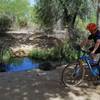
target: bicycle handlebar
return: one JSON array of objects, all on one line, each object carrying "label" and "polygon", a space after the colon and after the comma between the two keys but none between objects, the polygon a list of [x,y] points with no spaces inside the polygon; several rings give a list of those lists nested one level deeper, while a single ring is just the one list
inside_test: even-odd
[{"label": "bicycle handlebar", "polygon": [[79,51],[83,51],[82,52],[87,54],[90,55],[90,52],[82,49]]},{"label": "bicycle handlebar", "polygon": [[74,47],[73,45],[74,49],[80,52],[80,51],[84,53],[85,54],[91,55],[90,52],[85,50],[80,47],[80,45],[74,45]]}]

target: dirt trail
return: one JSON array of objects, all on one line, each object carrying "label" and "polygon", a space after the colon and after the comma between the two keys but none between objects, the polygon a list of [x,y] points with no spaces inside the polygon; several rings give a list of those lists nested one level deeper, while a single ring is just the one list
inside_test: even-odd
[{"label": "dirt trail", "polygon": [[35,70],[27,71],[23,72],[9,73],[0,73],[0,100],[100,100],[100,85],[96,86],[81,87],[77,87],[70,89],[66,88],[62,85],[60,80],[61,76],[62,69],[63,69],[62,67],[58,67],[57,69],[50,71],[42,71],[37,69]]},{"label": "dirt trail", "polygon": [[42,48],[42,49],[46,48],[50,48],[55,47],[61,44],[62,44],[62,43],[61,39],[59,39],[54,36],[48,36],[46,33],[42,32],[37,31],[39,32],[26,31],[24,30],[22,31],[12,31],[7,33],[3,33],[2,37],[0,34],[0,45],[4,46],[5,44],[5,47],[11,47],[14,53],[15,52],[20,50],[20,49],[24,51],[25,51],[25,57],[32,49],[37,48]]}]

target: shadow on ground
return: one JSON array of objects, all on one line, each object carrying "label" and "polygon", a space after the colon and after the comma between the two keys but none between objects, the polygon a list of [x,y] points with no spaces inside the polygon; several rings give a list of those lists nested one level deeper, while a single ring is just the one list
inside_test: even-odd
[{"label": "shadow on ground", "polygon": [[49,71],[45,72],[41,71],[38,72],[38,70],[36,71],[25,72],[9,73],[1,73],[0,76],[0,99],[3,100],[51,100],[59,98],[57,99],[60,100],[64,100],[64,99],[67,95],[65,91],[66,91],[66,89],[60,85],[60,80],[58,76],[60,74],[54,74],[54,76],[50,74],[54,73],[54,71]]},{"label": "shadow on ground", "polygon": [[62,68],[57,68],[56,70],[50,71],[46,71],[34,70],[26,72],[7,73],[0,73],[0,100],[88,100],[99,100],[100,96],[100,87],[98,86],[94,88],[81,88],[79,87],[71,89],[66,88],[61,84],[60,79]]}]

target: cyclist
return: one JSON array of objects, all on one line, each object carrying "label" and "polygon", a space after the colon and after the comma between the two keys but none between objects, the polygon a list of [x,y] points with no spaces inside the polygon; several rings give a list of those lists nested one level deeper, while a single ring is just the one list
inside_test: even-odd
[{"label": "cyclist", "polygon": [[[88,38],[81,42],[80,46],[83,47],[85,45],[90,44],[90,43],[92,39],[94,43],[92,47],[89,48],[89,50],[93,56],[94,55],[100,53],[100,32],[97,28],[97,25],[94,23],[89,23],[86,28],[91,34],[88,36]],[[100,56],[99,59],[100,61]]]}]

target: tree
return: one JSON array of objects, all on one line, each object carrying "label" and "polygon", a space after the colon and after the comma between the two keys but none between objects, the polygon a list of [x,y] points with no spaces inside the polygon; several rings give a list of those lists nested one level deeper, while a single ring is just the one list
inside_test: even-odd
[{"label": "tree", "polygon": [[29,14],[29,9],[30,7],[29,0],[0,0],[0,12],[1,16],[3,14],[9,14],[9,16],[13,16],[13,18],[14,18],[16,22],[25,21],[27,21]]},{"label": "tree", "polygon": [[100,0],[98,0],[97,13],[97,25],[100,31]]},{"label": "tree", "polygon": [[85,17],[85,16],[89,16],[93,7],[91,7],[92,3],[92,1],[90,0],[36,0],[36,5],[38,17],[39,21],[40,19],[43,25],[44,24],[46,26],[50,26],[57,22],[60,19],[62,19],[64,23],[64,25],[71,25],[69,26],[74,27],[77,16],[78,16],[82,19],[86,18]]}]

